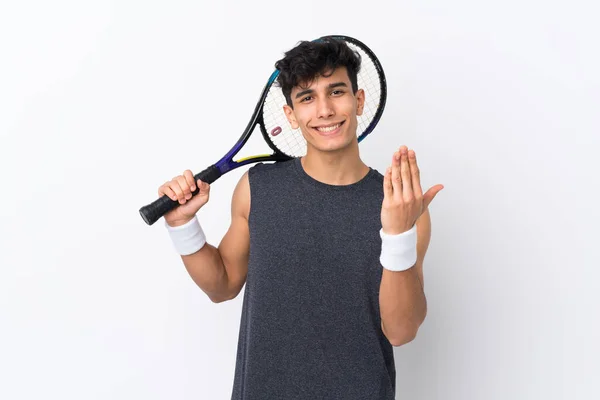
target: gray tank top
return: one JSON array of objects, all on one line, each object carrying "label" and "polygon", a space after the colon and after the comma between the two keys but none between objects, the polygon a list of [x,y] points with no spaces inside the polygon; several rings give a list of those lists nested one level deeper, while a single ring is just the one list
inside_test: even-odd
[{"label": "gray tank top", "polygon": [[236,400],[335,400],[386,400],[395,398],[395,369],[393,348],[382,332],[379,305],[379,290],[383,269],[379,261],[381,241],[379,234],[381,205],[383,198],[383,176],[373,169],[360,181],[350,185],[332,186],[315,180],[304,171],[299,159],[271,164],[258,164],[249,169],[251,204],[249,217],[250,253],[243,303],[232,398]]}]

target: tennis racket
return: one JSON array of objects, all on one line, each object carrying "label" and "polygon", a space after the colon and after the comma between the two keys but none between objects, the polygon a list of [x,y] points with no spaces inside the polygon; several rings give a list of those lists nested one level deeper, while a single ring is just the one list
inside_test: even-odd
[{"label": "tennis racket", "polygon": [[[224,174],[232,170],[251,163],[289,160],[306,155],[306,142],[300,130],[291,128],[283,111],[286,100],[280,87],[274,84],[280,72],[276,69],[269,78],[264,88],[250,120],[241,136],[233,147],[217,162],[194,176],[195,181],[199,180],[211,184]],[[345,41],[349,47],[361,56],[361,66],[357,78],[358,88],[365,90],[365,103],[362,116],[357,116],[358,123],[357,134],[359,142],[372,132],[382,115],[386,103],[387,89],[385,76],[381,65],[373,52],[363,43],[349,36],[332,35],[321,37],[315,41],[320,41],[330,38]],[[143,207],[139,211],[144,221],[150,226],[165,214],[181,204],[164,195],[155,201]],[[240,151],[255,130],[258,125],[264,140],[273,152],[269,154],[263,154],[234,160],[234,156]],[[192,193],[193,197],[200,191],[197,187]]]}]

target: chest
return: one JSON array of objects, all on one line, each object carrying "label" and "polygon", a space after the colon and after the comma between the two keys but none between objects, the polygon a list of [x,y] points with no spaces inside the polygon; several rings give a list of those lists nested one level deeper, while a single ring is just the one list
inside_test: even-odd
[{"label": "chest", "polygon": [[327,296],[330,292],[349,297],[376,292],[382,274],[379,259],[381,242],[379,237],[380,221],[380,204],[377,200],[365,201],[359,198],[334,198],[325,199],[296,197],[292,199],[272,199],[258,206],[250,221],[250,256],[248,274],[249,285],[276,287],[283,291],[297,291],[302,288],[310,295]]}]

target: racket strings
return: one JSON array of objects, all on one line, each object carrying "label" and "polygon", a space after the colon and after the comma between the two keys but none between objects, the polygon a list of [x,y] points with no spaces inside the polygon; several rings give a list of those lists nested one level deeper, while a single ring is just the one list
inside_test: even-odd
[{"label": "racket strings", "polygon": [[280,151],[289,156],[294,157],[299,157],[306,154],[306,142],[299,129],[292,129],[283,111],[283,106],[287,103],[280,87],[273,85],[267,95],[263,109],[263,119],[266,131],[271,141]]},{"label": "racket strings", "polygon": [[[292,129],[282,108],[286,103],[282,90],[277,85],[273,85],[270,89],[263,106],[263,122],[268,138],[278,150],[290,157],[301,157],[306,155],[307,147],[306,141],[300,129]],[[383,82],[375,63],[367,53],[359,46],[353,43],[347,42],[351,49],[359,53],[362,61],[360,71],[357,77],[358,88],[365,91],[365,102],[362,115],[356,117],[358,124],[356,133],[359,138],[369,127],[381,105]]]}]

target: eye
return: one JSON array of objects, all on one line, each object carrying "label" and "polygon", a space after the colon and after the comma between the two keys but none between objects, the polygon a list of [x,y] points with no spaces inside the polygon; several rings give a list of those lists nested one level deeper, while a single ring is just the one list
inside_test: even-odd
[{"label": "eye", "polygon": [[344,94],[344,91],[342,90],[334,90],[333,92],[332,90],[332,95],[336,96]]},{"label": "eye", "polygon": [[302,98],[300,102],[303,102],[310,101],[311,98],[312,100],[312,96],[306,96]]}]

